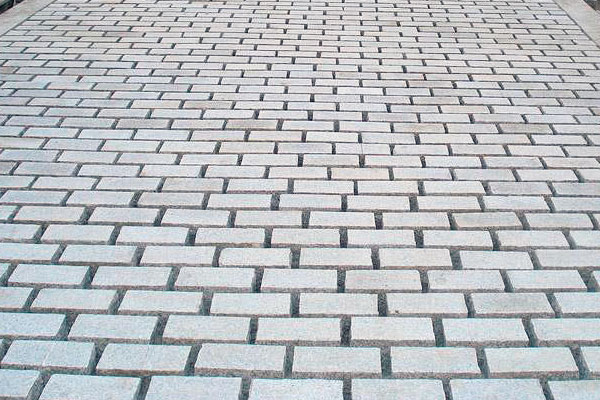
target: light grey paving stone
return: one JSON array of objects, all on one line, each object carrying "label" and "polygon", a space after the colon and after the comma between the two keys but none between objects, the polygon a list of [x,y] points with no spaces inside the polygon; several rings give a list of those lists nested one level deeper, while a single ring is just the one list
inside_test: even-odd
[{"label": "light grey paving stone", "polygon": [[58,249],[58,245],[52,244],[39,244],[17,243],[0,243],[0,261],[31,262],[49,262],[52,260]]},{"label": "light grey paving stone", "polygon": [[450,381],[452,395],[454,400],[468,400],[476,398],[483,400],[544,400],[545,398],[542,388],[538,380],[532,379],[457,379]]},{"label": "light grey paving stone", "polygon": [[[178,226],[205,227],[223,227],[227,225],[230,213],[228,211],[214,210],[175,209],[168,209],[162,218],[161,225]],[[239,218],[239,213],[237,218]]]},{"label": "light grey paving stone", "polygon": [[597,267],[600,263],[600,250],[594,250],[580,249],[574,250],[536,250],[535,255],[542,269],[587,269]]},{"label": "light grey paving stone", "polygon": [[309,223],[309,227],[317,227],[324,228],[337,227],[360,228],[375,228],[375,221],[373,213],[352,211],[341,212],[321,211],[312,211],[310,214]]},{"label": "light grey paving stone", "polygon": [[484,350],[489,370],[490,377],[495,378],[538,378],[550,376],[554,377],[573,378],[578,376],[578,370],[570,350],[564,347],[542,348],[489,348]]},{"label": "light grey paving stone", "polygon": [[355,400],[367,400],[371,399],[384,400],[408,399],[417,400],[440,400],[445,398],[442,382],[440,380],[426,379],[352,379],[352,398]]},{"label": "light grey paving stone", "polygon": [[405,346],[431,346],[435,345],[435,338],[431,319],[427,318],[406,318],[384,317],[353,317],[351,323],[351,345],[356,346],[404,345]]},{"label": "light grey paving stone", "polygon": [[192,291],[203,290],[209,290],[243,292],[247,292],[251,290],[253,286],[255,278],[255,274],[252,269],[244,268],[222,268],[200,267],[182,267],[175,283],[175,289]]},{"label": "light grey paving stone", "polygon": [[591,376],[597,378],[600,376],[600,347],[582,347],[581,350],[585,364],[590,373]]},{"label": "light grey paving stone", "polygon": [[592,222],[588,216],[584,214],[543,214],[538,213],[534,214],[526,214],[525,217],[531,229],[592,229],[593,225]]},{"label": "light grey paving stone", "polygon": [[252,247],[262,247],[265,241],[265,234],[264,229],[254,228],[198,228],[195,238],[194,244],[197,246],[206,245],[229,246]]},{"label": "light grey paving stone", "polygon": [[431,292],[503,292],[506,287],[498,270],[479,270],[445,271],[431,270],[427,272],[429,280],[429,288]]},{"label": "light grey paving stone", "polygon": [[37,312],[62,312],[79,313],[83,312],[92,313],[108,313],[116,300],[117,294],[116,290],[112,290],[96,289],[98,290],[81,289],[49,288],[45,288],[40,290],[37,296],[31,305],[31,310]]},{"label": "light grey paving stone", "polygon": [[117,244],[150,245],[156,245],[165,244],[169,245],[180,244],[184,244],[186,240],[188,232],[188,228],[178,227],[156,227],[134,226],[123,226],[120,231],[116,241]]},{"label": "light grey paving stone", "polygon": [[575,380],[571,381],[549,381],[548,384],[555,400],[569,400],[575,398],[579,400],[594,400],[600,391],[600,380]]},{"label": "light grey paving stone", "polygon": [[261,344],[278,344],[311,345],[339,345],[341,342],[341,319],[333,318],[259,318],[258,323],[258,329],[256,335],[256,343]]},{"label": "light grey paving stone", "polygon": [[533,332],[535,337],[541,346],[564,346],[576,344],[587,345],[598,345],[600,342],[600,319],[596,318],[563,318],[559,319],[532,319]]},{"label": "light grey paving stone", "polygon": [[384,248],[379,251],[380,264],[382,269],[452,269],[452,262],[448,249],[394,249]]},{"label": "light grey paving stone", "polygon": [[13,220],[21,222],[36,222],[75,223],[81,220],[85,209],[84,207],[63,207],[41,206],[25,206],[20,208]]},{"label": "light grey paving stone", "polygon": [[421,229],[425,228],[432,229],[450,229],[450,224],[447,213],[443,212],[411,212],[399,213],[383,212],[383,225],[385,229]]},{"label": "light grey paving stone", "polygon": [[431,231],[427,230],[423,232],[424,247],[462,248],[473,249],[493,249],[493,244],[491,238],[488,232],[472,231]]},{"label": "light grey paving stone", "polygon": [[204,201],[204,194],[200,193],[169,192],[162,192],[158,193],[154,192],[143,192],[136,204],[140,207],[162,207],[185,208],[202,208]]},{"label": "light grey paving stone", "polygon": [[316,247],[323,247],[340,246],[340,235],[338,229],[321,229],[317,228],[313,229],[300,229],[274,228],[272,234],[271,243],[273,247],[291,247],[295,248]]},{"label": "light grey paving stone", "polygon": [[237,317],[184,315],[169,315],[162,337],[164,343],[169,344],[187,343],[192,344],[201,343],[218,342],[245,343],[248,339],[249,332],[250,318]]},{"label": "light grey paving stone", "polygon": [[189,246],[147,246],[139,263],[148,266],[211,266],[212,264],[215,252],[215,247],[209,246],[204,247],[200,246],[193,247]]},{"label": "light grey paving stone", "polygon": [[492,212],[489,211],[481,213],[452,213],[452,216],[458,229],[484,229],[503,228],[507,229],[514,228],[521,228],[522,224],[514,212]]},{"label": "light grey paving stone", "polygon": [[559,248],[568,249],[569,245],[563,233],[559,231],[512,231],[498,231],[497,234],[501,250],[540,248]]},{"label": "light grey paving stone", "polygon": [[53,371],[88,373],[90,372],[95,352],[95,346],[91,343],[81,343],[60,341],[15,340],[12,344],[0,364],[4,367],[24,369],[37,369]]},{"label": "light grey paving stone", "polygon": [[183,375],[188,356],[191,350],[191,346],[166,345],[131,344],[121,344],[109,343],[104,350],[96,368],[97,373],[101,375],[130,375],[145,376],[157,374],[158,375]]},{"label": "light grey paving stone", "polygon": [[56,338],[63,330],[65,326],[65,315],[56,314],[22,313],[16,313],[2,312],[0,315],[0,337],[11,339],[49,339]]},{"label": "light grey paving stone", "polygon": [[47,227],[41,238],[41,242],[54,243],[92,243],[107,244],[114,229],[114,226],[96,225],[85,225],[81,226],[77,225],[62,225],[51,225]]},{"label": "light grey paving stone", "polygon": [[356,315],[378,315],[377,295],[373,294],[343,293],[300,293],[300,300],[299,311],[301,316],[333,316]]},{"label": "light grey paving stone", "polygon": [[343,400],[343,382],[338,380],[310,379],[254,379],[251,384],[249,400],[283,400],[304,399],[308,400],[313,399],[324,398],[334,400]]},{"label": "light grey paving stone", "polygon": [[271,207],[271,194],[211,194],[208,201],[207,208],[210,209],[234,209],[263,210],[269,210]]},{"label": "light grey paving stone", "polygon": [[10,242],[12,241],[25,242],[34,240],[39,232],[41,227],[39,225],[29,224],[0,224],[0,240]]},{"label": "light grey paving stone", "polygon": [[524,316],[537,317],[553,317],[555,314],[545,294],[541,293],[473,293],[471,296],[475,317],[520,317]]},{"label": "light grey paving stone", "polygon": [[290,249],[284,248],[226,248],[221,250],[219,261],[219,266],[224,267],[240,267],[289,268],[291,261],[291,253]]},{"label": "light grey paving stone", "polygon": [[477,377],[482,376],[477,362],[475,349],[456,347],[451,348],[421,347],[391,347],[391,355],[392,367],[391,365],[392,376],[406,378]]},{"label": "light grey paving stone", "polygon": [[457,293],[387,293],[388,311],[390,316],[434,316],[457,317],[467,317],[467,310],[464,295]]},{"label": "light grey paving stone", "polygon": [[130,267],[106,266],[104,267],[98,267],[91,283],[91,288],[118,289],[162,289],[166,288],[171,274],[171,268],[161,267]]},{"label": "light grey paving stone", "polygon": [[0,398],[8,400],[31,400],[36,396],[41,385],[41,376],[40,372],[31,370],[20,370],[0,369]]},{"label": "light grey paving stone", "polygon": [[236,213],[235,225],[241,227],[263,227],[267,226],[280,227],[301,227],[302,223],[302,215],[301,211],[263,211],[241,210]]},{"label": "light grey paving stone", "polygon": [[90,268],[86,266],[60,265],[26,264],[18,264],[8,280],[8,284],[12,286],[56,287],[81,287],[88,278],[89,274]]},{"label": "light grey paving stone", "polygon": [[510,285],[515,292],[530,292],[541,291],[545,292],[566,291],[586,291],[586,286],[581,277],[575,270],[556,270],[558,271],[537,270],[533,271],[508,271],[507,274]]},{"label": "light grey paving stone", "polygon": [[72,206],[129,206],[135,193],[132,192],[84,191],[74,191],[67,201],[67,205]]},{"label": "light grey paving stone", "polygon": [[116,225],[131,224],[150,225],[154,223],[158,217],[159,211],[158,209],[144,208],[129,208],[107,207],[96,207],[89,218],[88,222],[91,224],[112,224]]},{"label": "light grey paving stone", "polygon": [[290,269],[265,269],[261,283],[261,292],[336,292],[338,287],[338,276],[337,271],[333,270]]},{"label": "light grey paving stone", "polygon": [[415,240],[413,231],[409,230],[379,230],[351,229],[347,231],[348,243],[347,242],[348,247],[366,247],[370,248],[387,247],[415,247]]},{"label": "light grey paving stone", "polygon": [[346,292],[378,293],[401,292],[421,292],[422,288],[421,280],[418,271],[410,270],[355,270],[346,272],[345,289]]},{"label": "light grey paving stone", "polygon": [[300,268],[326,268],[345,269],[372,268],[371,250],[367,249],[331,248],[303,248],[300,252]]},{"label": "light grey paving stone", "polygon": [[569,234],[576,248],[600,248],[600,232],[596,231],[570,231]]},{"label": "light grey paving stone", "polygon": [[278,293],[215,293],[211,305],[210,314],[215,315],[250,316],[290,316],[291,298],[290,294]]},{"label": "light grey paving stone", "polygon": [[191,400],[211,400],[215,399],[230,400],[237,400],[241,389],[241,378],[229,377],[191,377],[169,376],[152,376],[145,400],[164,400],[168,399]]},{"label": "light grey paving stone", "polygon": [[32,296],[33,290],[32,288],[20,287],[0,287],[0,310],[5,311],[21,311],[29,301]]},{"label": "light grey paving stone", "polygon": [[521,320],[514,318],[492,319],[471,318],[467,319],[442,319],[445,340],[447,346],[471,346],[475,347],[482,346],[490,347],[503,346],[528,346],[529,340]]},{"label": "light grey paving stone", "polygon": [[372,377],[381,377],[381,372],[380,349],[372,347],[309,347],[297,346],[294,350],[294,357],[292,369],[292,376],[297,377],[328,378],[363,377],[367,378]]},{"label": "light grey paving stone", "polygon": [[202,292],[185,292],[179,291],[175,292],[167,291],[135,290],[128,290],[120,304],[118,310],[120,314],[199,314],[202,304]]},{"label": "light grey paving stone", "polygon": [[136,247],[132,246],[121,246],[99,245],[85,245],[73,244],[66,247],[60,258],[60,263],[87,264],[128,265],[132,263],[135,256]]},{"label": "light grey paving stone", "polygon": [[42,393],[40,400],[134,400],[139,392],[141,381],[139,378],[126,377],[114,377],[94,376],[76,375],[56,374],[51,376]]},{"label": "light grey paving stone", "polygon": [[[360,195],[350,195],[346,196],[347,206],[347,210],[354,211],[410,211],[410,205],[409,198],[406,196],[386,195],[390,188],[384,192],[385,188],[365,188],[364,185],[369,182],[360,181],[358,185]],[[404,193],[404,187],[398,189],[399,193]],[[390,182],[396,184],[402,184],[405,182]],[[362,193],[371,193],[374,195],[366,195]]]},{"label": "light grey paving stone", "polygon": [[205,375],[226,375],[260,377],[283,377],[284,361],[286,351],[285,346],[237,344],[214,344],[211,343],[202,345],[195,366],[195,373]]},{"label": "light grey paving stone", "polygon": [[494,251],[460,251],[459,253],[462,267],[464,269],[491,269],[500,270],[519,269],[532,270],[534,267],[528,252],[520,252],[504,251],[500,252]]},{"label": "light grey paving stone", "polygon": [[113,342],[148,343],[152,340],[158,321],[158,317],[147,316],[107,315],[87,314],[80,314],[75,320],[69,332],[68,339],[75,341],[92,341],[100,343]]},{"label": "light grey paving stone", "polygon": [[578,293],[561,292],[553,294],[561,314],[566,317],[596,317],[600,316],[600,293],[595,293],[586,292]]}]

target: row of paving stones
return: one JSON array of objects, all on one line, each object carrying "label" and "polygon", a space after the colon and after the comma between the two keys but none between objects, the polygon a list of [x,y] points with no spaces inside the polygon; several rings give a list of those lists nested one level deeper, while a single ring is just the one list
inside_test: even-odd
[{"label": "row of paving stones", "polygon": [[[148,400],[176,399],[187,400],[206,400],[211,399],[236,400],[242,394],[252,400],[282,400],[324,398],[334,400],[342,400],[351,393],[352,399],[365,400],[375,398],[385,400],[404,398],[419,400],[435,400],[444,399],[446,394],[451,394],[454,400],[469,400],[480,397],[513,400],[545,400],[545,393],[551,393],[555,400],[582,399],[593,399],[599,388],[598,381],[593,380],[540,382],[534,379],[453,379],[447,382],[431,379],[354,379],[350,381],[315,379],[272,379],[264,378],[254,379],[250,382],[241,378],[229,377],[191,377],[153,376],[149,382],[132,377],[109,377],[57,374],[51,377],[40,396],[41,400],[63,400],[66,392],[73,398],[97,399],[96,393],[102,393],[103,398],[134,399],[142,391]],[[41,392],[40,383],[44,381],[44,376],[37,371],[0,370],[0,382],[6,384],[3,389],[8,398],[28,398]],[[503,397],[491,397],[499,393]]]}]

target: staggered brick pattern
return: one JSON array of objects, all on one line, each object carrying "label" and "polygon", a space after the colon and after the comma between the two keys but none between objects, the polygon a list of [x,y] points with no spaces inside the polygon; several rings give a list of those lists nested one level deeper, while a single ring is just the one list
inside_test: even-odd
[{"label": "staggered brick pattern", "polygon": [[0,37],[0,262],[0,398],[36,400],[232,400],[341,399],[480,400],[592,400],[600,396],[600,291],[600,50],[552,0],[226,0],[222,1],[58,0]]}]

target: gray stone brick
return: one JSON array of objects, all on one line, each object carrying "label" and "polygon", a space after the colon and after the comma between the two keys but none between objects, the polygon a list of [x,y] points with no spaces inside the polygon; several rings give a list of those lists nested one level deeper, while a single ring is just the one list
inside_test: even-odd
[{"label": "gray stone brick", "polygon": [[336,318],[259,318],[258,323],[258,330],[256,336],[256,342],[260,344],[328,345],[339,345],[341,342],[341,327],[340,320]]},{"label": "gray stone brick", "polygon": [[187,315],[170,315],[162,336],[164,344],[177,344],[181,343],[188,344],[215,342],[245,343],[248,339],[250,319],[239,317],[223,317]]},{"label": "gray stone brick", "polygon": [[568,400],[574,397],[581,400],[593,400],[597,395],[600,390],[600,381],[596,380],[577,380],[573,381],[550,381],[549,384],[550,389],[555,400]]},{"label": "gray stone brick", "polygon": [[183,292],[132,290],[128,290],[122,300],[119,306],[119,314],[195,314],[199,313],[202,303],[202,292]]},{"label": "gray stone brick", "polygon": [[316,378],[321,377],[333,378],[352,377],[377,377],[381,376],[380,352],[379,348],[366,347],[362,348],[348,347],[307,347],[297,346],[294,351],[294,359],[292,369],[292,375],[295,377],[312,377]]},{"label": "gray stone brick", "polygon": [[134,400],[139,392],[140,388],[140,379],[128,377],[109,377],[95,376],[55,374],[51,376],[42,393],[40,400],[61,400],[66,398],[75,399],[98,400],[112,398],[126,400]]},{"label": "gray stone brick", "polygon": [[465,302],[464,295],[457,293],[391,293],[387,295],[388,307],[388,313],[392,316],[422,316],[467,317],[467,308]]},{"label": "gray stone brick", "polygon": [[18,370],[2,369],[0,372],[0,397],[9,400],[28,400],[32,399],[37,395],[38,389],[41,384],[41,372],[29,370]]},{"label": "gray stone brick", "polygon": [[168,376],[153,376],[145,398],[147,400],[162,400],[174,398],[181,400],[209,400],[218,398],[224,400],[237,400],[240,392],[241,382],[241,378],[225,377],[190,377]]},{"label": "gray stone brick", "polygon": [[82,314],[75,319],[68,336],[69,340],[80,341],[93,341],[104,343],[108,341],[113,342],[126,342],[149,343],[153,337],[157,322],[157,317],[143,316],[109,315]]},{"label": "gray stone brick", "polygon": [[457,379],[450,382],[453,399],[458,400],[467,400],[475,398],[483,398],[491,400],[544,400],[545,398],[542,388],[538,380],[532,379]]},{"label": "gray stone brick", "polygon": [[415,400],[438,400],[444,398],[444,390],[441,381],[430,379],[352,379],[352,398],[356,400],[366,400],[374,398],[381,400],[393,400],[399,397]]},{"label": "gray stone brick", "polygon": [[82,343],[59,341],[30,341],[16,340],[11,345],[8,351],[2,360],[3,367],[26,369],[41,369],[41,370],[70,372],[89,373],[91,369],[95,350],[94,344],[90,343]]},{"label": "gray stone brick", "polygon": [[210,343],[202,346],[199,353],[195,366],[195,371],[197,374],[218,375],[228,375],[262,377],[283,377],[284,362],[285,354],[285,346],[247,345],[249,344],[214,344]]},{"label": "gray stone brick", "polygon": [[578,370],[572,355],[568,348],[558,347],[554,348],[489,348],[484,350],[488,365],[490,377],[495,378],[509,377],[510,378],[539,378],[549,376],[568,378],[578,376]]},{"label": "gray stone brick", "polygon": [[65,316],[57,314],[21,313],[16,313],[0,312],[0,336],[5,338],[14,339],[50,339],[58,337],[62,332],[65,326]]},{"label": "gray stone brick", "polygon": [[167,375],[182,375],[192,346],[158,345],[136,344],[121,344],[109,343],[106,347],[96,367],[97,373],[101,375],[122,375],[134,375],[145,376],[154,374]]},{"label": "gray stone brick", "polygon": [[89,267],[84,266],[60,265],[19,264],[12,273],[8,281],[8,285],[15,286],[54,287],[81,287],[88,278],[89,272]]},{"label": "gray stone brick", "polygon": [[470,348],[446,348],[404,347],[391,347],[391,366],[392,376],[405,378],[462,377],[475,377],[482,376],[477,361],[475,350]]},{"label": "gray stone brick", "polygon": [[321,397],[333,400],[339,400],[343,399],[342,381],[338,381],[315,379],[256,379],[252,381],[249,400],[289,400],[302,398],[303,399],[314,399]]}]

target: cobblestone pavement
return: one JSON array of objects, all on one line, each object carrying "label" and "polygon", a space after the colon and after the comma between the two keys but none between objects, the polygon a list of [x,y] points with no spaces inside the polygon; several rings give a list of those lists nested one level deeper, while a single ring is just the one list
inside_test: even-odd
[{"label": "cobblestone pavement", "polygon": [[189,1],[57,0],[0,37],[0,262],[0,399],[83,400],[305,400],[595,400],[600,399],[600,298],[600,50],[552,0],[361,0],[347,1],[259,0]]}]

